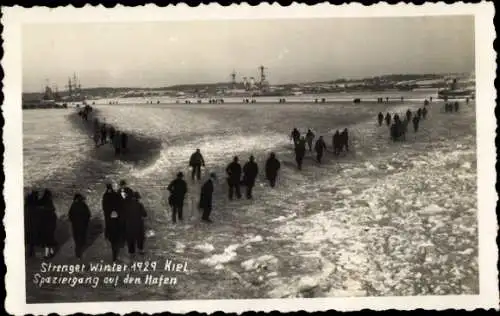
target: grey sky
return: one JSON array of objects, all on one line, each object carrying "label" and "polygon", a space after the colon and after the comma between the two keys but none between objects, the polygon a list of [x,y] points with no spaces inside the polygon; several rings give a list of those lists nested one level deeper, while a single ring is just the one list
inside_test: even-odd
[{"label": "grey sky", "polygon": [[474,70],[474,16],[442,17],[364,18],[348,18],[283,20],[203,21],[184,22],[53,24],[25,25],[23,29],[23,91],[40,91],[46,79],[62,88],[66,84],[68,76],[74,72],[78,74],[84,87],[110,86],[157,87],[185,83],[216,82],[229,81],[232,70],[236,69],[238,81],[243,77],[258,76],[258,66],[262,64],[268,68],[268,76],[271,84],[326,80],[347,77],[352,78],[392,73],[467,72]]}]

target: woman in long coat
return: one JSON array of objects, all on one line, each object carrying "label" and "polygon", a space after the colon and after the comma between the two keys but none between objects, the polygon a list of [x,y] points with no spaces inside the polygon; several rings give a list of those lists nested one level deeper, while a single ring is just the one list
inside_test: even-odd
[{"label": "woman in long coat", "polygon": [[57,219],[56,210],[53,201],[52,196],[52,192],[47,189],[44,192],[43,196],[39,202],[40,222],[40,236],[42,247],[46,248],[45,249],[45,258],[53,257],[55,254],[55,249],[57,244],[54,236],[56,228],[57,223]]},{"label": "woman in long coat", "polygon": [[69,211],[68,216],[72,227],[73,237],[75,244],[75,254],[77,258],[81,258],[82,253],[86,242],[88,228],[91,215],[90,211],[81,194],[75,194],[74,199]]},{"label": "woman in long coat", "polygon": [[24,211],[25,237],[25,243],[28,249],[28,256],[30,257],[34,256],[35,252],[35,247],[40,244],[40,237],[39,233],[40,225],[40,217],[39,210],[37,206],[38,200],[39,199],[37,191],[31,191],[27,196],[25,200]]},{"label": "woman in long coat", "polygon": [[141,254],[143,253],[145,235],[144,222],[144,218],[148,216],[143,205],[140,201],[140,196],[138,192],[135,192],[131,195],[127,195],[124,202],[124,209],[126,213],[125,228],[126,235],[129,254],[135,254],[136,246]]}]

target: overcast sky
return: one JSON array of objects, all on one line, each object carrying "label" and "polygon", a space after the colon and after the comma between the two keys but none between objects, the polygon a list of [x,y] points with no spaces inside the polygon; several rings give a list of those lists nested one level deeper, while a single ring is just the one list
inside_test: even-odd
[{"label": "overcast sky", "polygon": [[469,72],[474,70],[474,21],[472,16],[449,17],[361,18],[336,18],[328,19],[220,21],[78,24],[47,24],[25,25],[23,29],[23,91],[40,91],[47,80],[63,89],[70,74],[77,72],[83,87],[158,87],[186,83],[201,83],[230,81],[230,73],[236,69],[238,81],[244,76],[257,78],[259,64],[268,67],[268,78],[271,84],[328,80],[345,77],[352,78],[394,73]]}]

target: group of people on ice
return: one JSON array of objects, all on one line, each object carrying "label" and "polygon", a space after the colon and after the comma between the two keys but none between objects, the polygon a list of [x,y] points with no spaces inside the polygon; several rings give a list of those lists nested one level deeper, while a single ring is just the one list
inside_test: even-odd
[{"label": "group of people on ice", "polygon": [[[233,161],[229,163],[225,170],[227,175],[228,191],[228,199],[232,201],[234,197],[242,199],[241,186],[245,186],[246,190],[245,194],[247,199],[253,199],[253,191],[259,171],[258,165],[255,161],[255,157],[251,155],[246,163],[242,167],[237,156],[233,157]],[[172,222],[175,223],[179,220],[183,220],[183,208],[188,188],[187,182],[184,179],[184,174],[180,171],[175,178],[166,188],[170,193],[168,202],[172,209]],[[212,198],[216,177],[216,173],[211,173],[208,179],[201,187],[198,207],[202,212],[202,221],[211,222],[210,216],[212,209]],[[275,187],[279,169],[281,165],[275,154],[271,153],[265,164],[265,175],[271,187]],[[190,156],[189,165],[192,168],[191,177],[192,181],[201,179],[201,168],[205,166],[205,161],[199,148]]]},{"label": "group of people on ice", "polygon": [[[114,184],[108,183],[102,198],[102,207],[104,222],[104,232],[106,239],[110,242],[113,261],[117,260],[119,251],[126,242],[129,254],[134,254],[138,248],[139,253],[143,254],[145,237],[144,220],[147,214],[143,205],[140,201],[141,197],[139,193],[130,189],[122,179],[119,189]],[[55,234],[58,219],[50,190],[44,190],[43,195],[40,199],[38,191],[32,190],[25,199],[25,222],[26,242],[28,246],[28,253],[30,257],[34,255],[36,247],[41,246],[45,251],[44,258],[50,258],[55,255],[58,244],[55,238]],[[75,256],[80,259],[87,244],[89,226],[92,215],[84,196],[77,192],[66,216],[71,224],[71,231],[74,242]]]},{"label": "group of people on ice", "polygon": [[[295,158],[298,169],[301,170],[303,161],[307,150],[306,145],[311,153],[313,149],[316,154],[316,161],[321,164],[324,153],[327,149],[327,145],[322,135],[314,142],[316,135],[309,128],[305,136],[301,136],[300,131],[296,128],[294,128],[291,133],[290,138],[293,142],[294,146]],[[336,157],[344,150],[349,151],[349,139],[348,130],[346,127],[342,132],[336,131],[332,138],[332,142],[333,152]]]},{"label": "group of people on ice", "polygon": [[[96,147],[99,147],[108,143],[108,142],[112,145],[114,149],[115,155],[120,155],[118,154],[125,153],[128,149],[128,135],[126,132],[117,130],[111,125],[105,123],[101,123],[97,117],[93,121],[92,132],[93,130],[93,139]],[[86,122],[88,122],[89,116],[92,111],[92,107],[87,105],[86,105],[84,109],[79,111],[78,114]]]},{"label": "group of people on ice", "polygon": [[115,155],[118,155],[127,152],[128,148],[128,135],[126,132],[117,130],[112,126],[105,123],[101,123],[97,117],[94,120],[93,134],[94,132],[94,141],[97,147],[107,144],[108,140],[114,149]]},{"label": "group of people on ice", "polygon": [[379,112],[378,117],[378,125],[381,127],[385,119],[386,125],[390,127],[390,138],[394,141],[405,139],[408,128],[408,125],[411,120],[415,134],[418,130],[421,119],[426,119],[428,113],[427,106],[429,104],[427,100],[424,103],[424,107],[418,109],[414,114],[409,108],[406,112],[403,121],[397,113],[392,116],[389,112],[384,116],[382,112]]},{"label": "group of people on ice", "polygon": [[458,112],[459,110],[459,104],[458,102],[450,103],[446,102],[444,106],[445,112]]}]

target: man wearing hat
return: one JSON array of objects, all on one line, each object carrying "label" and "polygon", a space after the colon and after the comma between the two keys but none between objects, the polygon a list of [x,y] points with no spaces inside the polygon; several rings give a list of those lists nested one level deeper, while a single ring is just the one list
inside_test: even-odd
[{"label": "man wearing hat", "polygon": [[199,207],[203,212],[202,217],[202,221],[211,223],[212,222],[209,217],[212,210],[212,200],[214,188],[214,182],[216,179],[216,174],[212,172],[208,180],[204,184],[201,189]]},{"label": "man wearing hat", "polygon": [[171,182],[166,189],[170,192],[169,201],[169,205],[172,206],[172,222],[176,224],[177,218],[182,221],[183,219],[183,208],[185,196],[187,192],[187,183],[183,179],[184,176],[182,172],[179,172],[176,179]]}]

